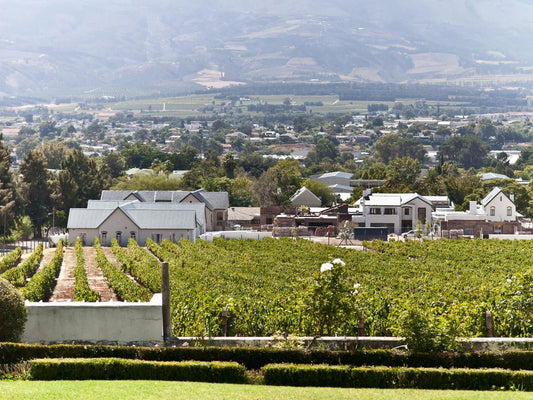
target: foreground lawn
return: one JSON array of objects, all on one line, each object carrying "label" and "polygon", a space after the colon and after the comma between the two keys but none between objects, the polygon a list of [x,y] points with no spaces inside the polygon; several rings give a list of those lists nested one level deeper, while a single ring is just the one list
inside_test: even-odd
[{"label": "foreground lawn", "polygon": [[155,399],[159,400],[172,399],[204,400],[217,399],[239,400],[244,399],[354,399],[392,400],[411,399],[431,400],[450,399],[489,399],[533,399],[533,393],[515,392],[478,392],[456,391],[392,390],[364,389],[310,388],[283,387],[252,385],[208,384],[210,383],[147,381],[21,381],[14,382],[0,381],[0,399],[37,399],[41,400],[70,399],[80,400],[133,399]]}]

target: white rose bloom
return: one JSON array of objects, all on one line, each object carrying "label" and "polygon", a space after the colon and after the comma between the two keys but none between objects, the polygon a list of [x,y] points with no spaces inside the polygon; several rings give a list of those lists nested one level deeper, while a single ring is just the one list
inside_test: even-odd
[{"label": "white rose bloom", "polygon": [[320,272],[322,273],[326,271],[331,270],[333,268],[333,264],[329,263],[324,263],[321,265]]},{"label": "white rose bloom", "polygon": [[509,278],[505,281],[507,281],[507,283],[512,283],[512,279]]},{"label": "white rose bloom", "polygon": [[345,266],[345,262],[342,260],[338,258],[336,260],[335,258],[332,262],[332,264],[339,264],[343,266]]},{"label": "white rose bloom", "polygon": [[360,288],[361,284],[357,283],[355,284],[354,285],[354,289],[356,289]]}]

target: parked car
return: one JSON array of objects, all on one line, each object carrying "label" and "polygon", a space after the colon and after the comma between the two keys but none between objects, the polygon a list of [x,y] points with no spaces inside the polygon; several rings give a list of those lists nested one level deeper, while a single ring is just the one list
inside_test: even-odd
[{"label": "parked car", "polygon": [[415,236],[415,232],[414,230],[410,230],[410,231],[402,233],[402,237],[405,238],[414,238]]}]

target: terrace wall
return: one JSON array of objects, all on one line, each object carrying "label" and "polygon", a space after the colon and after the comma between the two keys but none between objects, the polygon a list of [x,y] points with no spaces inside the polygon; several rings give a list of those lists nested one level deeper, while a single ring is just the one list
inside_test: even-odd
[{"label": "terrace wall", "polygon": [[155,294],[149,303],[104,302],[93,303],[77,302],[26,302],[28,318],[21,342],[46,344],[61,343],[72,343],[138,345],[151,345],[163,343],[162,332],[162,299],[161,294]]}]

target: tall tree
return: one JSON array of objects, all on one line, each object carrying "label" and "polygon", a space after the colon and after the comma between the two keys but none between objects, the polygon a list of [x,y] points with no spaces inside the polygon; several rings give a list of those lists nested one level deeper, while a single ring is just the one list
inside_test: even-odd
[{"label": "tall tree", "polygon": [[396,159],[406,157],[410,157],[424,163],[426,156],[426,151],[421,142],[415,139],[407,138],[403,138],[396,134],[388,134],[380,137],[375,144],[375,151],[372,157],[376,160],[387,164]]},{"label": "tall tree", "polygon": [[439,149],[438,156],[441,163],[448,161],[454,162],[466,169],[483,167],[487,162],[487,158],[490,146],[474,135],[466,135],[464,136],[455,136],[443,143],[442,144]]},{"label": "tall tree", "polygon": [[48,208],[50,205],[50,193],[48,184],[49,174],[42,156],[37,151],[30,151],[24,159],[20,167],[20,171],[24,184],[24,205],[25,213],[29,216],[33,226],[35,237],[42,237],[42,226],[47,217]]},{"label": "tall tree", "polygon": [[58,175],[61,204],[64,211],[68,212],[71,207],[85,207],[89,199],[99,199],[102,190],[108,188],[110,183],[110,178],[104,170],[97,167],[95,160],[87,157],[79,150],[75,150],[62,162],[62,170]]},{"label": "tall tree", "polygon": [[[6,225],[11,225],[9,222],[14,220],[14,216],[16,212],[16,208],[14,191],[13,178],[12,174],[9,168],[11,163],[11,158],[7,149],[4,147],[1,134],[0,135],[0,205],[2,208],[0,211],[0,217],[3,217],[4,221],[7,221]],[[6,230],[4,230],[4,224],[2,224],[2,234],[7,234],[8,226],[5,226]]]}]

